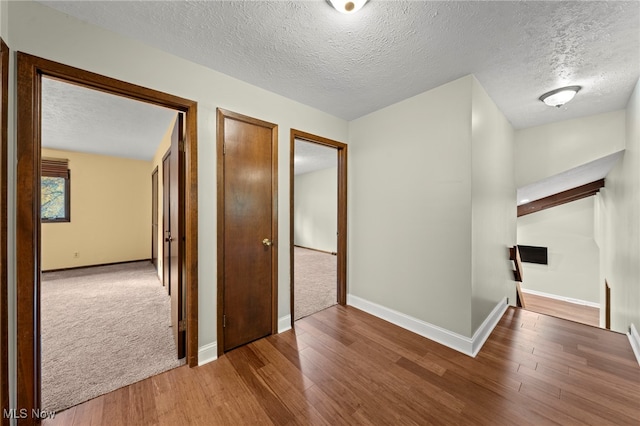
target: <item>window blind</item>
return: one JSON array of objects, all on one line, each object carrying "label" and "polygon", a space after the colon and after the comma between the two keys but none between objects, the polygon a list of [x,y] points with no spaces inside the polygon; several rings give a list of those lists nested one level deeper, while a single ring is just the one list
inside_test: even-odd
[{"label": "window blind", "polygon": [[68,159],[48,158],[41,158],[41,175],[48,177],[59,177],[66,178],[69,176],[68,167],[69,162]]}]

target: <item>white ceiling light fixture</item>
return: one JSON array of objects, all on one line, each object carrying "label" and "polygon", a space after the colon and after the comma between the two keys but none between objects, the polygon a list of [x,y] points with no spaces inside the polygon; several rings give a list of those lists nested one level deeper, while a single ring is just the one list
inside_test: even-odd
[{"label": "white ceiling light fixture", "polygon": [[564,87],[550,91],[540,96],[539,100],[545,103],[546,105],[559,108],[561,106],[572,100],[581,88],[581,86],[568,86]]},{"label": "white ceiling light fixture", "polygon": [[328,4],[329,3],[338,11],[345,14],[351,14],[356,12],[362,8],[366,4],[368,0],[327,0]]}]

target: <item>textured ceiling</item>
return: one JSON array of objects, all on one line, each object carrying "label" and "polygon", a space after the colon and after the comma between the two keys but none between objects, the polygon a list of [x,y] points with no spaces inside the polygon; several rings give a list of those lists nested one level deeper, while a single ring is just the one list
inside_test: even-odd
[{"label": "textured ceiling", "polygon": [[114,95],[109,94],[48,78],[43,78],[42,89],[42,147],[60,149],[69,151],[84,152],[146,160],[151,160],[169,126],[176,116],[176,111]]},{"label": "textured ceiling", "polygon": [[543,198],[567,190],[605,178],[618,161],[622,158],[624,151],[620,151],[558,174],[518,189],[517,194],[518,205]]},{"label": "textured ceiling", "polygon": [[[624,108],[640,72],[640,2],[488,1],[394,1],[372,0],[356,15],[343,15],[334,10],[323,0],[306,1],[56,1],[43,3],[69,14],[348,120],[353,119],[473,72],[514,127],[521,128]],[[541,94],[562,85],[582,85],[583,89],[573,101],[560,109],[548,107],[537,100]]]},{"label": "textured ceiling", "polygon": [[319,144],[307,142],[302,140],[296,139],[295,144],[294,173],[296,175],[312,172],[333,167],[337,167],[337,149]]}]

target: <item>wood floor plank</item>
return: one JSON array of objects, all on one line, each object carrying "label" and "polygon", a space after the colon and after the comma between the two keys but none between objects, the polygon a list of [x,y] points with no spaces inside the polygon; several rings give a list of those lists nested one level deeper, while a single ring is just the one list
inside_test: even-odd
[{"label": "wood floor plank", "polygon": [[535,312],[573,321],[592,326],[598,327],[600,319],[600,309],[588,306],[559,300],[536,295],[529,293],[525,293],[524,298],[526,302],[526,309]]},{"label": "wood floor plank", "polygon": [[227,353],[214,362],[195,368],[181,367],[100,397],[60,413],[55,418],[44,421],[43,425],[295,425],[514,425],[638,424],[640,416],[640,368],[624,335],[516,308],[508,309],[476,358],[469,357],[351,307],[335,306],[297,322],[293,330],[265,338]]}]

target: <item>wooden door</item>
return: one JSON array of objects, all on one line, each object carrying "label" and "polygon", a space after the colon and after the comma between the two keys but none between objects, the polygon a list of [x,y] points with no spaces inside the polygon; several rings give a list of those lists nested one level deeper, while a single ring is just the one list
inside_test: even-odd
[{"label": "wooden door", "polygon": [[171,294],[170,281],[170,242],[169,238],[170,228],[170,161],[171,151],[170,148],[163,157],[162,166],[162,178],[163,186],[162,191],[163,195],[162,222],[163,226],[162,239],[163,248],[162,252],[163,264],[163,286],[165,286],[168,294]]},{"label": "wooden door", "polygon": [[158,267],[158,168],[156,167],[152,173],[152,217],[151,232],[152,236],[151,249],[151,262],[155,267],[157,271]]},{"label": "wooden door", "polygon": [[273,333],[277,327],[276,289],[277,277],[277,222],[276,199],[277,177],[277,126],[269,123],[218,109],[218,123],[219,185],[223,194],[218,193],[221,218],[219,225],[219,248],[219,265],[222,281],[222,322],[223,352]]},{"label": "wooden door", "polygon": [[169,283],[171,300],[171,316],[172,328],[179,359],[185,357],[185,329],[183,325],[184,298],[183,291],[183,267],[184,255],[183,250],[184,228],[184,161],[183,138],[183,115],[178,113],[171,137],[171,154],[169,158],[169,232],[167,237],[169,245],[169,273],[170,279]]}]

